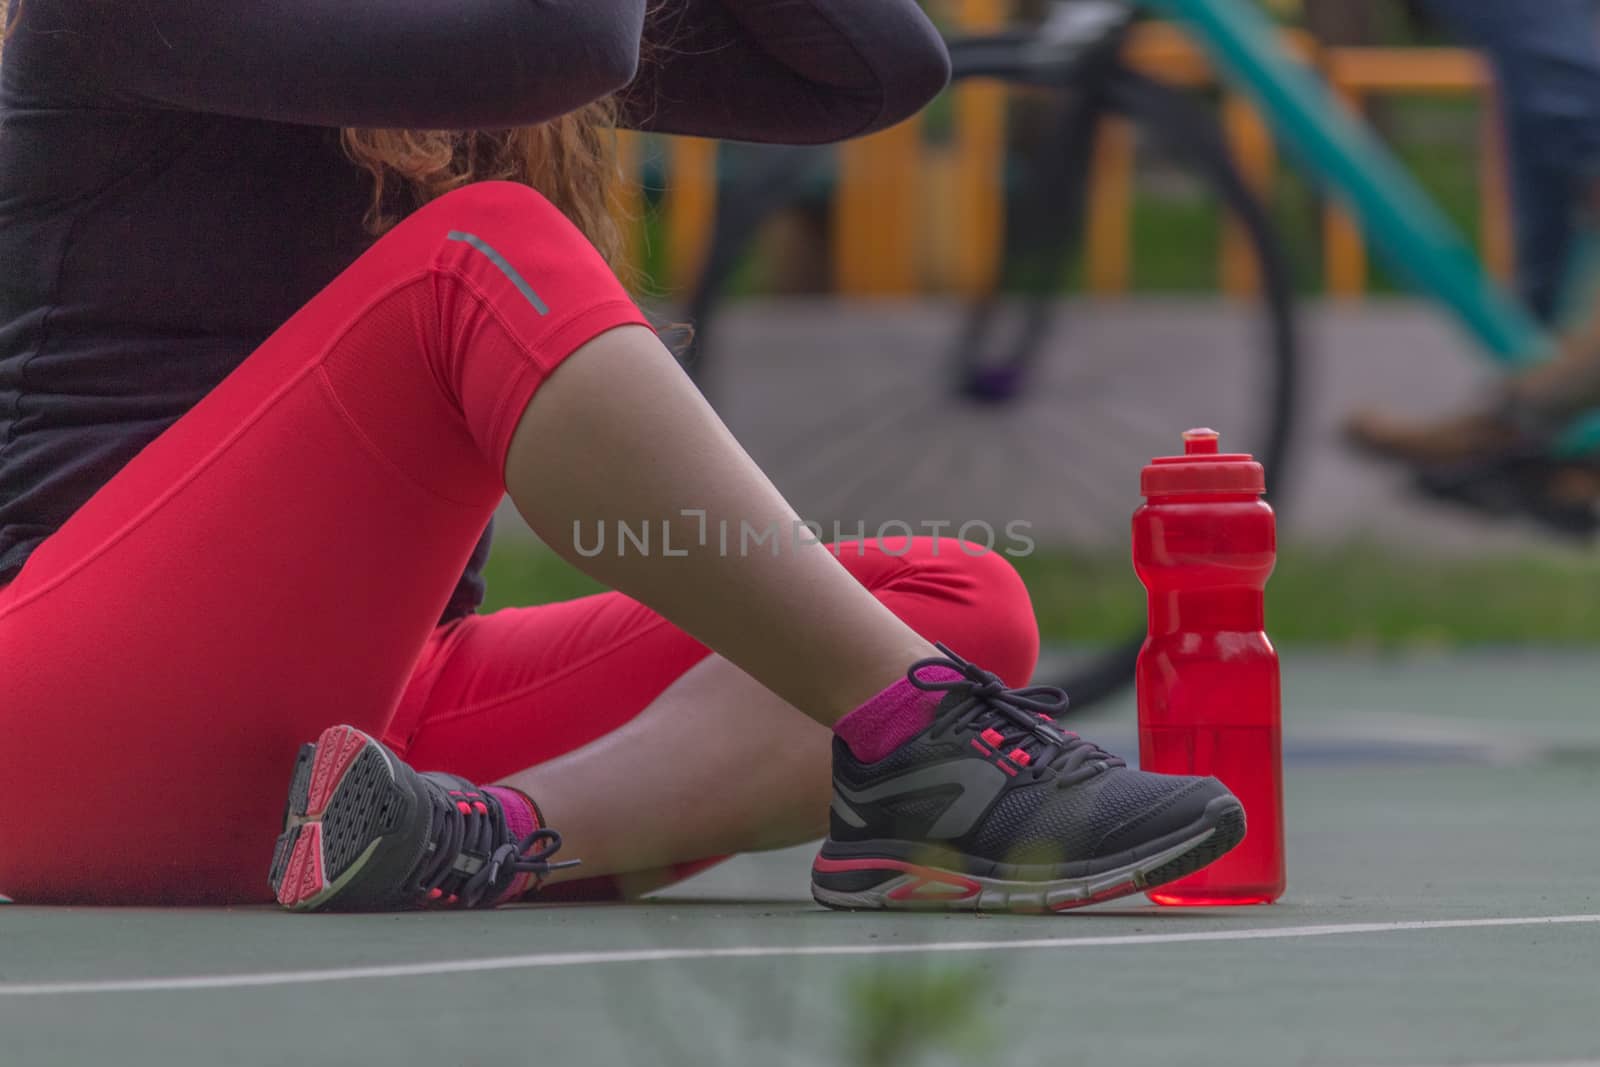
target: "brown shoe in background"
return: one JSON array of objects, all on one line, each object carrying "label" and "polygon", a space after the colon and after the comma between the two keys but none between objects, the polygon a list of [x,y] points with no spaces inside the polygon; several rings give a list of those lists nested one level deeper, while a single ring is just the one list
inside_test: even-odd
[{"label": "brown shoe in background", "polygon": [[1548,431],[1542,434],[1516,421],[1510,397],[1494,411],[1485,409],[1427,420],[1406,420],[1371,411],[1357,412],[1347,419],[1343,428],[1346,441],[1357,450],[1408,469],[1414,489],[1427,498],[1466,509],[1484,517],[1522,517],[1557,535],[1589,540],[1600,530],[1600,464],[1592,459],[1559,459],[1548,452]]},{"label": "brown shoe in background", "polygon": [[1600,466],[1592,462],[1574,462],[1553,466],[1546,484],[1546,495],[1554,503],[1566,507],[1593,509],[1600,501]]},{"label": "brown shoe in background", "polygon": [[1522,438],[1515,426],[1499,412],[1478,411],[1424,420],[1398,418],[1381,412],[1368,410],[1355,412],[1343,424],[1343,435],[1347,443],[1358,450],[1380,458],[1396,460],[1415,466],[1435,466],[1468,462],[1502,452]]}]

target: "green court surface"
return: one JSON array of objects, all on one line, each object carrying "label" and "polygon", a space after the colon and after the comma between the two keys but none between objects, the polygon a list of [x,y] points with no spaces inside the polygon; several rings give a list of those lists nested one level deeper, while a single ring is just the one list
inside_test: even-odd
[{"label": "green court surface", "polygon": [[[300,918],[262,909],[187,911],[0,908],[0,1065],[485,1064],[1204,1064],[1569,1064],[1600,1057],[1600,719],[1588,656],[1488,653],[1417,659],[1285,658],[1291,889],[1277,906],[1229,910],[1159,910],[1137,899],[1058,917],[885,916],[824,913],[807,899],[808,848],[736,860],[647,904],[525,908],[489,913]],[[1080,724],[1097,741],[1131,747],[1128,705]],[[115,823],[96,830],[118,848]]]}]

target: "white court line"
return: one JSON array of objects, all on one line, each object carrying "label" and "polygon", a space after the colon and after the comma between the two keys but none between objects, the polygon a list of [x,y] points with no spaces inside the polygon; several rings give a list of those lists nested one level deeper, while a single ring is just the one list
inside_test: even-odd
[{"label": "white court line", "polygon": [[[1173,933],[1013,940],[807,946],[748,946],[619,950],[525,955],[316,970],[40,983],[0,983],[0,996],[18,997],[82,994],[223,989],[621,963],[733,959],[876,956],[1156,945],[1291,939],[1433,930],[1581,924],[1600,924],[1600,914],[1311,925]],[[309,924],[317,919],[300,919]]]}]

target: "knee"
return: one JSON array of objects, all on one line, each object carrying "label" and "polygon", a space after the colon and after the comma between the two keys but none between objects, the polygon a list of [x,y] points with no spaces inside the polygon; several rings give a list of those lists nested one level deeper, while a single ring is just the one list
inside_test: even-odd
[{"label": "knee", "polygon": [[876,595],[923,637],[946,644],[957,654],[999,675],[1011,686],[1027,684],[1039,659],[1039,635],[1030,595],[1019,573],[1004,554],[947,538],[918,538],[892,545],[875,545],[863,555],[839,545],[839,556]]},{"label": "knee", "polygon": [[[626,291],[595,248],[549,200],[527,185],[498,181],[471,184],[440,197],[408,216],[318,297],[326,313],[306,318],[307,343],[322,346],[325,375],[350,419],[358,423],[369,444],[435,495],[475,507],[503,492],[503,463],[512,433],[535,391],[561,361],[604,328],[642,321]],[[356,308],[363,309],[332,343],[327,340],[331,317],[346,321]],[[418,433],[418,423],[436,427],[433,433]]]},{"label": "knee", "polygon": [[[545,196],[527,185],[505,181],[489,181],[470,184],[439,197],[404,221],[431,255],[430,263],[444,274],[468,281],[475,299],[497,301],[503,297],[507,306],[522,310],[522,340],[534,345],[576,316],[603,304],[631,305],[630,296],[590,237]],[[567,354],[550,353],[554,359]]]},{"label": "knee", "polygon": [[1021,576],[1006,555],[989,550],[972,556],[958,545],[955,552],[941,557],[946,567],[950,586],[961,593],[967,606],[953,622],[951,638],[945,642],[959,654],[1003,678],[1011,686],[1026,685],[1034,673],[1039,655],[1040,637],[1031,597]]}]

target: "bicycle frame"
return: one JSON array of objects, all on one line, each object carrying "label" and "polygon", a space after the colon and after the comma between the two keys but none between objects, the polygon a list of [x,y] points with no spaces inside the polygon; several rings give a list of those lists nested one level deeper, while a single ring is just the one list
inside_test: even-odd
[{"label": "bicycle frame", "polygon": [[[1251,96],[1268,124],[1315,178],[1339,194],[1383,258],[1425,293],[1451,309],[1492,358],[1509,367],[1527,366],[1551,355],[1551,341],[1520,305],[1485,273],[1475,253],[1429,197],[1366,126],[1343,109],[1322,82],[1280,50],[1272,23],[1247,0],[1139,0],[1140,5],[1183,25],[1239,87]],[[1557,451],[1567,456],[1600,450],[1600,412],[1578,420],[1559,441]]]},{"label": "bicycle frame", "polygon": [[1055,88],[1080,82],[1085,65],[1114,57],[1138,16],[1138,9],[1126,0],[1057,0],[1047,18],[1039,25],[945,39],[952,58],[953,80],[1001,75],[1013,83]]}]

